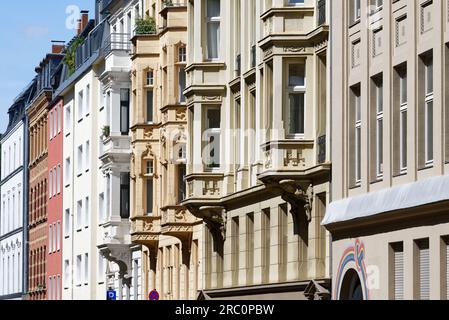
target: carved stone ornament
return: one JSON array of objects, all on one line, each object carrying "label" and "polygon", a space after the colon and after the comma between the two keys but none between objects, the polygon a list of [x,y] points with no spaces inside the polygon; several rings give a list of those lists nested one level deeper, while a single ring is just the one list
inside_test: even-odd
[{"label": "carved stone ornament", "polygon": [[311,184],[300,183],[300,182],[293,180],[283,180],[278,183],[280,187],[283,191],[282,198],[289,203],[292,207],[292,213],[295,213],[301,204],[302,206],[303,204],[308,224],[312,221],[313,189],[313,185]]},{"label": "carved stone ornament", "polygon": [[226,231],[227,217],[227,213],[224,207],[218,206],[209,206],[205,207],[201,207],[199,210],[202,218],[210,228],[215,236],[220,238],[223,242],[226,240]]}]

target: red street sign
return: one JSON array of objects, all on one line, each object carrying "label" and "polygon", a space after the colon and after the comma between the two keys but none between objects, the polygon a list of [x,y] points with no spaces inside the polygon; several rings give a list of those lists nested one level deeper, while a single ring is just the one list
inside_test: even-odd
[{"label": "red street sign", "polygon": [[150,292],[149,295],[149,300],[154,301],[155,301],[159,300],[160,296],[158,292],[155,290],[154,290]]}]

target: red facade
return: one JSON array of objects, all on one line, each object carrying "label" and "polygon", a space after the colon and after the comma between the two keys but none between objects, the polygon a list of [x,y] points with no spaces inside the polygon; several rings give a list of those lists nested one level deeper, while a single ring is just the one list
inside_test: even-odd
[{"label": "red facade", "polygon": [[62,294],[62,274],[63,270],[62,263],[62,245],[64,228],[63,221],[63,101],[60,99],[50,106],[48,113],[48,136],[48,211],[47,234],[48,245],[47,243],[47,273],[46,277],[47,289],[47,298],[50,300],[61,300]]}]

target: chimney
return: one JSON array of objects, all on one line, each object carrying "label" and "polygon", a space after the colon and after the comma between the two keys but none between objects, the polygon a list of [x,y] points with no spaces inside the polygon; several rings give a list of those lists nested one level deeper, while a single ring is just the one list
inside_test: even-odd
[{"label": "chimney", "polygon": [[81,34],[83,32],[87,25],[89,21],[89,11],[87,10],[83,10],[79,13],[81,14],[80,19],[78,19],[78,26],[77,35]]},{"label": "chimney", "polygon": [[64,41],[52,40],[52,54],[59,54],[63,52],[65,42]]}]

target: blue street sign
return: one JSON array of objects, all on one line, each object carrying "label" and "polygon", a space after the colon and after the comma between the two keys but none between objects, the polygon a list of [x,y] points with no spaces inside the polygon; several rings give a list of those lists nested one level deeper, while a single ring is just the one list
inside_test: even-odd
[{"label": "blue street sign", "polygon": [[108,290],[107,293],[107,300],[117,300],[116,298],[117,296],[116,291],[112,290]]},{"label": "blue street sign", "polygon": [[160,297],[158,292],[155,290],[154,290],[150,292],[149,296],[149,300],[154,301],[160,300],[159,299]]}]

